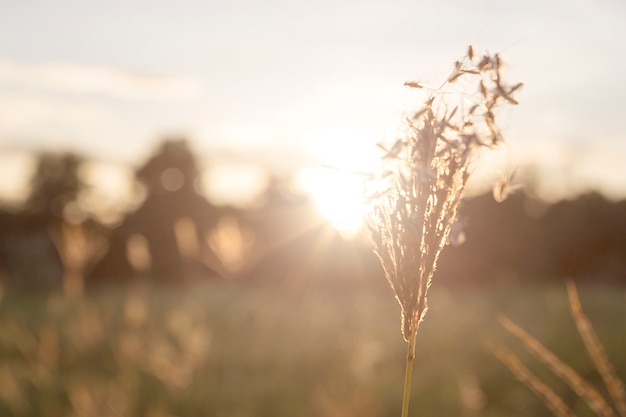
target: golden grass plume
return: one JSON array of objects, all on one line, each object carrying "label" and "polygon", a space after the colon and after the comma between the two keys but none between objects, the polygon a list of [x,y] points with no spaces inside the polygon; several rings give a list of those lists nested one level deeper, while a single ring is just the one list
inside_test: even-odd
[{"label": "golden grass plume", "polygon": [[417,81],[408,81],[404,85],[424,95],[424,103],[415,113],[405,115],[400,135],[392,143],[379,145],[383,152],[380,171],[374,177],[371,200],[373,206],[369,220],[371,240],[390,284],[401,306],[403,335],[406,341],[414,334],[427,309],[427,293],[440,253],[446,244],[459,242],[462,231],[457,216],[457,211],[471,172],[471,165],[477,159],[480,149],[495,147],[502,141],[502,135],[496,124],[496,109],[503,103],[518,104],[512,95],[523,85],[519,83],[510,86],[503,81],[503,62],[499,54],[491,55],[487,53],[480,57],[470,45],[464,59],[455,62],[452,73],[439,87],[430,88]]},{"label": "golden grass plume", "polygon": [[494,147],[502,142],[502,135],[496,124],[496,109],[502,104],[518,104],[513,95],[523,84],[508,85],[503,78],[504,65],[499,54],[478,56],[471,45],[464,58],[455,62],[451,74],[441,85],[431,88],[421,81],[406,81],[405,86],[425,95],[423,103],[415,113],[405,115],[401,134],[390,143],[379,145],[383,152],[380,171],[373,175],[371,196],[372,208],[368,222],[373,246],[401,308],[402,333],[408,345],[402,412],[403,417],[407,416],[417,329],[427,310],[427,295],[440,253],[448,243],[462,243],[463,237],[457,211],[471,173],[471,167],[481,149]]}]

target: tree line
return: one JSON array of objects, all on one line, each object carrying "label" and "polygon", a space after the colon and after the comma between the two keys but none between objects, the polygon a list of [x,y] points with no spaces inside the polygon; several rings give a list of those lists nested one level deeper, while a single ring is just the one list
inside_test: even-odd
[{"label": "tree line", "polygon": [[[367,241],[366,232],[357,239],[345,239],[321,217],[310,198],[293,190],[286,179],[272,178],[258,203],[245,209],[216,205],[197,191],[200,168],[185,139],[165,140],[135,172],[135,182],[145,190],[145,197],[139,206],[124,215],[120,223],[112,227],[102,223],[81,208],[78,197],[85,186],[79,174],[84,159],[72,154],[46,154],[39,157],[26,200],[20,208],[0,208],[0,286],[10,292],[57,291],[79,294],[86,290],[137,281],[168,285],[184,285],[200,281],[268,282],[297,287],[316,285],[351,285],[361,282],[383,282],[382,273]],[[596,192],[550,204],[520,192],[497,204],[489,194],[464,200],[461,214],[467,240],[462,245],[446,247],[438,266],[438,281],[445,283],[491,283],[497,280],[547,280],[573,278],[626,284],[626,201],[612,202]]]}]

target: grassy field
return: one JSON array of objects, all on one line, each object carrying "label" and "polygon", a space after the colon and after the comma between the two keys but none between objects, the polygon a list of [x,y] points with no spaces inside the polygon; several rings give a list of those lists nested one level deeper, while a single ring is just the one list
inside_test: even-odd
[{"label": "grassy field", "polygon": [[[405,348],[399,326],[399,308],[385,282],[358,288],[314,288],[282,290],[275,287],[248,287],[221,284],[184,289],[155,289],[135,288],[98,293],[70,303],[59,297],[5,296],[0,303],[0,416],[213,416],[394,417],[400,414]],[[601,385],[570,318],[564,287],[486,288],[440,288],[435,284],[429,297],[430,309],[418,335],[411,416],[548,416],[548,409],[483,347],[488,340],[502,341],[518,352],[524,361],[567,399],[579,416],[592,415],[585,405],[559,381],[534,363],[518,344],[496,323],[497,315],[502,312],[528,330],[589,379]],[[581,287],[581,300],[621,378],[626,377],[626,301],[624,288]]]}]

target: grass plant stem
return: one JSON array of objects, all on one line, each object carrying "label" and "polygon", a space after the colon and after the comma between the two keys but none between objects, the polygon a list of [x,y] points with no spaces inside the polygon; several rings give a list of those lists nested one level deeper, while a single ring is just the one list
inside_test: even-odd
[{"label": "grass plant stem", "polygon": [[404,386],[401,417],[408,417],[408,412],[410,399],[412,378],[413,370],[413,365],[415,357],[415,350],[417,330],[417,326],[413,322],[411,333],[408,340],[407,347],[407,353]]},{"label": "grass plant stem", "polygon": [[[495,111],[501,103],[518,104],[511,95],[523,85],[507,86],[501,78],[502,62],[499,54],[476,56],[474,48],[470,46],[465,57],[455,62],[453,71],[446,81],[437,88],[428,88],[418,82],[409,81],[404,85],[415,90],[426,100],[416,113],[405,115],[400,135],[387,144],[378,144],[383,153],[380,166],[370,177],[372,189],[367,199],[371,205],[368,223],[374,250],[401,307],[402,319],[402,333],[408,345],[402,411],[402,417],[408,417],[408,413],[417,329],[427,310],[427,295],[440,253],[448,243],[459,244],[464,240],[457,212],[471,171],[471,167],[481,148],[495,148],[503,139],[495,123]],[[507,181],[503,181],[497,192],[498,200],[504,200]]]}]

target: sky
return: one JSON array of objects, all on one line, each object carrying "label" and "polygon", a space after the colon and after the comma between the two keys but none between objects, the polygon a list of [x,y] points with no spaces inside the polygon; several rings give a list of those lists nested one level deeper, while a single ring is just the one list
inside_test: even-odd
[{"label": "sky", "polygon": [[[626,3],[615,0],[438,1],[364,0],[331,1],[271,0],[234,0],[226,2],[192,0],[158,1],[0,0],[0,164],[15,173],[28,164],[21,152],[36,150],[74,150],[102,164],[137,164],[150,155],[164,136],[185,134],[196,152],[207,157],[218,178],[250,178],[258,177],[257,164],[283,171],[328,164],[357,166],[368,162],[376,143],[394,131],[410,99],[403,83],[408,80],[438,80],[448,76],[454,60],[462,56],[470,43],[479,51],[500,52],[507,65],[507,78],[524,82],[517,107],[505,109],[502,128],[508,141],[507,158],[514,164],[537,164],[544,188],[555,192],[578,191],[590,186],[615,197],[626,195],[626,137],[621,125],[626,115],[626,24]],[[0,182],[0,194],[19,188],[20,181],[7,174]],[[214,180],[214,188],[232,189],[234,185]],[[109,187],[114,191],[118,180],[110,180]]]}]

